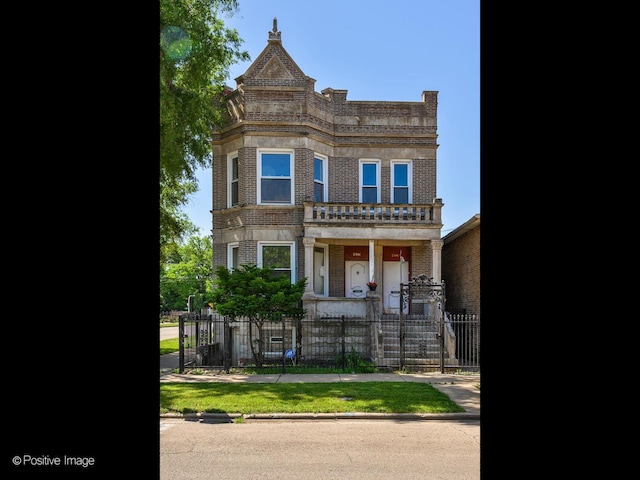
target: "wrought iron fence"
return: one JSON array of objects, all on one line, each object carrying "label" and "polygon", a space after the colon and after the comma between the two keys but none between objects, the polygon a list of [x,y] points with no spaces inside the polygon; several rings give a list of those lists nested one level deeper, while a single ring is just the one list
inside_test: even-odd
[{"label": "wrought iron fence", "polygon": [[[403,316],[402,323],[399,315],[383,315],[377,319],[349,316],[319,317],[304,316],[296,317],[277,317],[260,322],[242,318],[233,320],[219,315],[202,315],[188,314],[179,317],[180,347],[180,373],[196,368],[230,370],[279,368],[284,373],[291,371],[301,372],[307,369],[326,369],[330,371],[361,373],[400,370],[416,371],[447,370],[465,370],[480,371],[480,317],[475,315],[445,315],[444,320],[431,318],[423,314]],[[441,340],[442,330],[445,334]]]}]

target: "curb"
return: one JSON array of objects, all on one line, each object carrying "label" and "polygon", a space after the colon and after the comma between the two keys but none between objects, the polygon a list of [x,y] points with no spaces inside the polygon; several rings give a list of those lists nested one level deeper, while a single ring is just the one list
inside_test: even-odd
[{"label": "curb", "polygon": [[160,414],[160,418],[191,420],[226,420],[231,422],[235,419],[241,418],[245,420],[325,420],[354,419],[377,420],[480,420],[480,413],[461,412],[455,413],[427,413],[423,414],[405,413],[374,413],[352,412],[345,412],[343,413],[284,413],[262,414],[242,414],[190,413],[185,414],[175,413]]}]

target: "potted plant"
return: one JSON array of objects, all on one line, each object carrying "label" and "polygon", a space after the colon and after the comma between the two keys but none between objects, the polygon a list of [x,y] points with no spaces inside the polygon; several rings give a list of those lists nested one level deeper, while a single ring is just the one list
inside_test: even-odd
[{"label": "potted plant", "polygon": [[372,280],[368,282],[367,281],[367,285],[371,291],[375,291],[377,287],[377,283],[373,280]]}]

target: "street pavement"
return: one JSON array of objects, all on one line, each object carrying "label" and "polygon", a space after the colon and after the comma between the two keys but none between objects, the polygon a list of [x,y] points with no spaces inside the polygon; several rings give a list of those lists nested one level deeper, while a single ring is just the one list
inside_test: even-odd
[{"label": "street pavement", "polygon": [[301,480],[426,480],[480,480],[480,420],[422,421],[351,419],[329,420],[283,420],[247,421],[239,423],[201,419],[195,420],[162,418],[160,422],[160,480],[209,480],[213,479],[236,480],[281,480],[286,477]]}]

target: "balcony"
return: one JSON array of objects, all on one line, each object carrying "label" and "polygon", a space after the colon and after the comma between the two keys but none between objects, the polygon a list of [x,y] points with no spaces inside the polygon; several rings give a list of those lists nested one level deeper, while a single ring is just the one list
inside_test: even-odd
[{"label": "balcony", "polygon": [[371,204],[359,203],[311,202],[304,202],[304,224],[335,226],[349,226],[355,224],[362,226],[380,226],[384,225],[407,226],[411,225],[420,226],[441,226],[441,211],[443,204],[440,198],[436,198],[432,204],[391,204],[375,203]]}]

